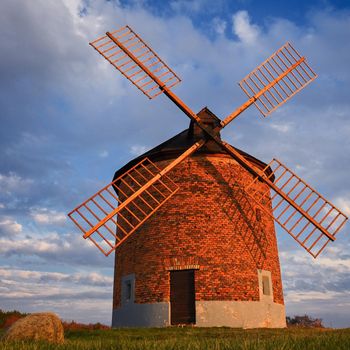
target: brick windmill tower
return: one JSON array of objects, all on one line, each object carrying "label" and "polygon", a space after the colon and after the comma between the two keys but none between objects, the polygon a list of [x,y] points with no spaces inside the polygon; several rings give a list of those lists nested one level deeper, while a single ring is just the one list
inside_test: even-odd
[{"label": "brick windmill tower", "polygon": [[130,27],[126,26],[94,41],[90,44],[150,99],[164,92],[191,120],[189,128],[130,162],[116,172],[113,181],[68,214],[81,231],[106,255],[116,251],[112,326],[116,327],[125,326],[164,326],[182,324],[195,324],[199,326],[264,327],[285,327],[285,314],[278,252],[273,219],[280,224],[300,245],[316,258],[346,222],[346,216],[284,165],[275,159],[267,164],[221,140],[220,131],[253,103],[265,117],[317,77],[302,56],[288,43],[283,46],[239,83],[250,99],[222,121],[207,108],[195,113],[170,89],[181,80]]}]

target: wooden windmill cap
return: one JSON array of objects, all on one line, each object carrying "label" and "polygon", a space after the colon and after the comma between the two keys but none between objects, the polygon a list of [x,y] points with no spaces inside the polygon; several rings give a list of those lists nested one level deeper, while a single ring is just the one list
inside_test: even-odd
[{"label": "wooden windmill cap", "polygon": [[[124,173],[147,156],[153,162],[164,160],[172,159],[176,158],[190,147],[196,142],[207,137],[197,124],[191,121],[188,129],[185,130],[157,146],[132,160],[115,172],[114,179],[115,179]],[[209,138],[205,145],[196,152],[193,156],[206,154],[215,155],[223,157],[232,157],[216,143]],[[206,107],[205,107],[197,114],[205,125],[214,129],[214,128],[220,124],[220,119]],[[261,169],[265,168],[267,164],[239,149],[234,148],[251,163]]]}]

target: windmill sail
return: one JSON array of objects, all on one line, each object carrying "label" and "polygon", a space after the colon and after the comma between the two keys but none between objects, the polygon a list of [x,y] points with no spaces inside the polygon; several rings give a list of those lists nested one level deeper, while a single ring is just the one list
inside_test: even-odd
[{"label": "windmill sail", "polygon": [[298,92],[305,87],[317,77],[315,73],[307,63],[305,59],[294,49],[290,43],[286,43],[266,60],[243,79],[238,84],[250,99],[223,120],[222,126],[225,126],[234,119],[252,104],[256,106],[263,116],[267,116],[287,101]]},{"label": "windmill sail", "polygon": [[70,218],[84,234],[84,238],[90,239],[98,248],[101,252],[107,256],[119,246],[179,190],[179,188],[166,174],[189,155],[201,147],[205,142],[201,141],[196,143],[162,170],[146,157],[133,167],[78,206],[68,214]]},{"label": "windmill sail", "polygon": [[165,175],[156,177],[161,170],[152,162],[149,159],[145,158],[131,169],[100,190],[95,194],[72,211],[68,215],[84,234],[84,238],[88,238],[107,256],[120,244],[148,219],[153,213],[177,192],[179,188],[173,181]]},{"label": "windmill sail", "polygon": [[265,117],[291,98],[294,95],[306,86],[318,76],[315,73],[307,63],[305,59],[294,49],[290,43],[287,43],[278,50],[259,66],[238,83],[248,97],[252,97],[256,98],[255,105],[258,109]]},{"label": "windmill sail", "polygon": [[[278,160],[274,159],[267,165],[264,171],[263,180],[269,184],[275,185],[271,187],[272,197],[269,190],[261,194],[255,185],[259,180],[257,176],[245,189],[252,198],[261,205],[261,208],[271,215],[271,211],[266,209],[265,204],[271,202],[274,220],[278,223],[304,248],[315,258],[319,255],[329,242],[335,240],[335,236],[346,222],[347,218],[344,214],[315,190]],[[285,197],[291,201],[288,202]]]},{"label": "windmill sail", "polygon": [[181,80],[168,66],[128,25],[115,31],[105,33],[107,34],[90,43],[99,53],[117,69],[129,80],[146,95],[151,99],[162,93],[164,88],[169,89],[178,84]]}]

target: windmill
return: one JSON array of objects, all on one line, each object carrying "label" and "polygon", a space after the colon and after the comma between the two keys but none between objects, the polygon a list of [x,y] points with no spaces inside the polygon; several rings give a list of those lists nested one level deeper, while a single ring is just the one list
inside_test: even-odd
[{"label": "windmill", "polygon": [[[90,45],[150,99],[163,93],[191,119],[190,129],[129,163],[117,172],[113,181],[67,214],[83,233],[83,237],[92,241],[105,256],[116,250],[113,326],[156,326],[185,323],[254,327],[281,327],[285,326],[283,298],[273,219],[315,258],[319,255],[345,224],[347,217],[338,209],[276,158],[266,164],[221,140],[220,131],[249,107],[254,104],[263,116],[267,116],[316,78],[316,74],[289,42],[284,45],[238,83],[248,97],[248,101],[221,120],[206,107],[198,113],[193,112],[171,89],[181,81],[176,74],[128,25],[90,42]],[[213,257],[208,259],[212,247],[218,249]],[[181,140],[181,147],[174,147]],[[223,191],[218,197],[215,191]]]}]

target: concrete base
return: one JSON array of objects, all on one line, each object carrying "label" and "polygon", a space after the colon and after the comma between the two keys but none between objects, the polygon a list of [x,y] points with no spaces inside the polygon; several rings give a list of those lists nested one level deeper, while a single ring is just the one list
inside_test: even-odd
[{"label": "concrete base", "polygon": [[[196,326],[201,327],[220,327],[222,326],[240,328],[286,328],[285,309],[284,305],[263,301],[253,302],[255,301],[196,301]],[[170,325],[170,303],[166,302],[158,302],[160,303],[142,304],[129,303],[117,309],[113,310],[112,323],[112,327],[164,327]]]},{"label": "concrete base", "polygon": [[130,302],[117,309],[113,309],[112,320],[112,327],[164,327],[170,325],[170,303],[166,302],[162,302],[149,304],[138,304]]},{"label": "concrete base", "polygon": [[200,327],[217,327],[224,326],[238,328],[282,328],[286,327],[285,309],[284,305],[271,302],[260,301],[256,302],[252,301],[248,302],[244,301],[196,301],[196,325]]}]

